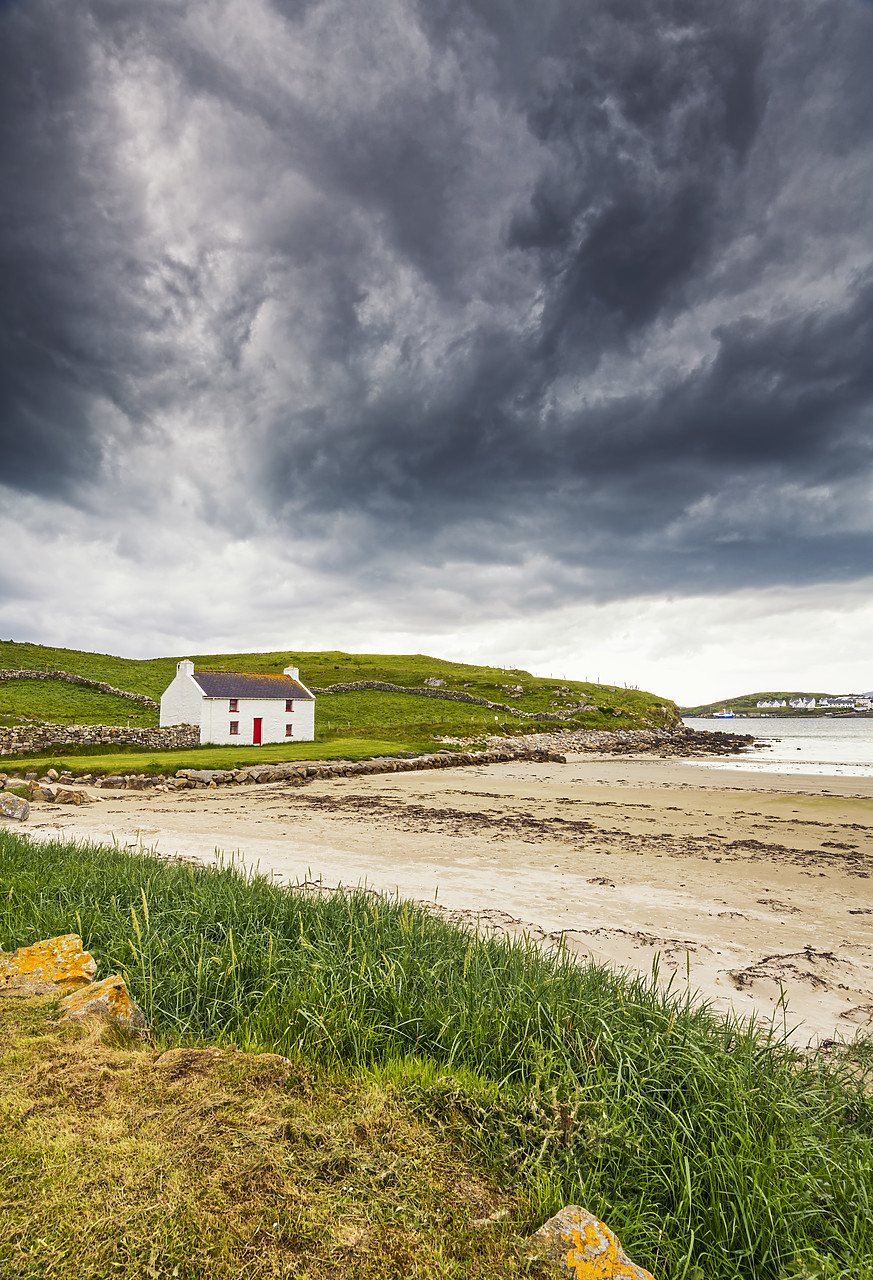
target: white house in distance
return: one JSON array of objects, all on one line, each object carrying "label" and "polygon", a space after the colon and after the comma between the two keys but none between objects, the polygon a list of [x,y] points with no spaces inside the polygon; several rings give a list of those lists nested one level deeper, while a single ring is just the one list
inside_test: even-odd
[{"label": "white house in distance", "polygon": [[298,668],[290,666],[277,675],[220,671],[195,671],[193,662],[186,659],[177,663],[177,674],[162,696],[160,706],[160,723],[161,727],[188,724],[200,726],[200,743],[255,745],[285,741],[314,741],[314,719],[315,695],[300,681]]}]

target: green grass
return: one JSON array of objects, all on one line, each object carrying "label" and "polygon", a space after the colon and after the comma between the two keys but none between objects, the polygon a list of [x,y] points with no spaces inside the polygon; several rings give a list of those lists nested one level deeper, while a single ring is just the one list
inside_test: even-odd
[{"label": "green grass", "polygon": [[298,1060],[389,1079],[424,1116],[461,1126],[504,1180],[545,1216],[562,1202],[580,1202],[611,1223],[631,1256],[665,1280],[801,1280],[802,1276],[870,1280],[873,1254],[873,1104],[869,1095],[869,1058],[857,1051],[848,1066],[794,1053],[776,1035],[730,1025],[682,994],[663,996],[651,982],[539,955],[522,945],[477,939],[449,928],[408,903],[354,894],[315,899],[234,869],[170,865],[154,857],[77,844],[33,844],[15,832],[0,832],[0,943],[5,949],[71,930],[80,931],[102,974],[120,970],[164,1041],[211,1041],[279,1051]]},{"label": "green grass", "polygon": [[158,712],[131,701],[84,687],[59,682],[18,680],[0,682],[0,723],[13,724],[27,718],[63,724],[96,724],[150,726],[158,722]]},{"label": "green grass", "polygon": [[409,748],[431,753],[439,747],[432,737],[409,730],[398,730],[394,737],[332,736],[326,741],[291,744],[280,743],[257,747],[233,746],[212,746],[156,753],[152,748],[108,748],[104,751],[87,747],[68,754],[49,753],[23,757],[5,757],[0,760],[0,770],[8,773],[43,772],[51,767],[76,774],[92,773],[137,772],[168,775],[182,768],[237,769],[256,764],[303,760],[364,760]]},{"label": "green grass", "polygon": [[[187,654],[198,668],[275,673],[292,663],[299,666],[304,683],[320,687],[362,680],[374,680],[420,688],[428,675],[446,679],[446,688],[514,706],[529,712],[549,712],[582,700],[605,709],[584,716],[586,727],[626,728],[668,724],[674,707],[666,700],[644,692],[569,680],[534,677],[523,671],[451,662],[422,655],[350,654],[338,651],[296,652],[207,655]],[[355,731],[440,720],[450,732],[470,731],[470,718],[483,725],[490,715],[486,708],[394,694],[364,692],[322,696],[316,703],[316,733],[320,737],[339,721]],[[157,725],[158,713],[113,696],[61,683],[12,681],[0,683],[0,720],[9,723],[26,716],[64,722]],[[175,675],[178,657],[137,660],[10,641],[0,641],[0,669],[60,670],[103,681],[128,692],[143,693],[157,701]],[[525,692],[516,702],[503,686],[522,684]],[[612,716],[612,709],[622,710],[622,716]]]}]

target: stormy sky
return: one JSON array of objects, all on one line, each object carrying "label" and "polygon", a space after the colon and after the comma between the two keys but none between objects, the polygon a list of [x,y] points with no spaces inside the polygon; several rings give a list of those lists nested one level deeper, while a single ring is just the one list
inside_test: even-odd
[{"label": "stormy sky", "polygon": [[142,655],[214,649],[331,648],[428,652],[649,687],[684,702],[766,687],[873,689],[873,502],[873,4],[856,0],[304,0],[0,0],[0,636]]}]

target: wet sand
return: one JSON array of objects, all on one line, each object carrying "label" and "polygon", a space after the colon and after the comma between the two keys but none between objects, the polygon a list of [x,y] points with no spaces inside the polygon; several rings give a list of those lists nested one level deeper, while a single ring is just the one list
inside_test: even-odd
[{"label": "wet sand", "polygon": [[283,784],[177,792],[94,792],[102,802],[81,808],[35,803],[28,827],[34,837],[72,836],[156,849],[161,854],[212,862],[218,853],[234,853],[285,883],[319,880],[325,885],[359,885],[428,902],[461,922],[532,938],[626,968],[650,972],[657,956],[662,981],[697,990],[722,1010],[779,1021],[799,1044],[873,1029],[873,778],[783,775],[708,769],[681,760],[581,755],[564,765],[519,763],[318,781],[302,787]]}]

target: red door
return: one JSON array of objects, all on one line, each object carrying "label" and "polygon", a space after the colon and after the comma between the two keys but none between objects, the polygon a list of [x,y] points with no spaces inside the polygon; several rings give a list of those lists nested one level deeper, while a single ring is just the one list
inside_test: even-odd
[{"label": "red door", "polygon": [[260,745],[262,740],[262,718],[253,718],[253,745]]}]

